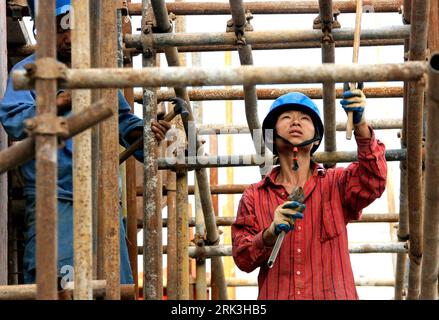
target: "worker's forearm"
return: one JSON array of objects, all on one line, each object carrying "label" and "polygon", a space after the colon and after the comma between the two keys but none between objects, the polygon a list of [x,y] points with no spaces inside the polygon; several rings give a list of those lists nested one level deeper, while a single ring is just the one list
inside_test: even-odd
[{"label": "worker's forearm", "polygon": [[363,138],[371,138],[371,133],[366,121],[363,121],[362,123],[358,125],[354,125],[355,134],[360,137]]}]

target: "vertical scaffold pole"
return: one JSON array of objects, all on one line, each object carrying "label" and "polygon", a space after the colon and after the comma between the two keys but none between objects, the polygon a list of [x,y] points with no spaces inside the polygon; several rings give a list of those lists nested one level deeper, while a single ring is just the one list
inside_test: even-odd
[{"label": "vertical scaffold pole", "polygon": [[[104,231],[104,270],[107,288],[105,298],[109,300],[120,300],[120,229],[118,189],[118,171],[119,165],[118,156],[119,152],[118,97],[117,89],[106,89],[101,91],[101,96],[106,106],[110,107],[113,111],[113,116],[103,122],[100,129],[101,145],[101,169],[102,173],[101,198],[102,202],[101,205]],[[104,68],[117,68],[117,1],[101,1],[101,35],[105,35],[105,41],[101,41],[101,59],[100,66]]]},{"label": "vertical scaffold pole", "polygon": [[[75,283],[74,296],[74,300],[91,300],[93,296],[91,283],[93,274],[92,247],[92,174],[91,151],[91,128],[77,135],[73,139],[73,185],[74,201],[73,205],[74,217],[74,278]],[[72,0],[73,15],[81,18],[71,20],[74,24],[72,31],[72,68],[91,68],[90,5],[89,0]],[[91,90],[74,90],[72,96],[72,109],[74,113],[78,113],[90,106],[92,101],[91,96]]]}]

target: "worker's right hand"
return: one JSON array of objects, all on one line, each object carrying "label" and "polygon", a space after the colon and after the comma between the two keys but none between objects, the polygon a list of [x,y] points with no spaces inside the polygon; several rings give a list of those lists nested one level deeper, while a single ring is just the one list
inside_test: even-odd
[{"label": "worker's right hand", "polygon": [[283,231],[287,233],[291,230],[294,230],[295,220],[298,219],[303,219],[303,212],[306,207],[302,202],[298,201],[287,201],[282,204],[276,208],[273,221],[268,230],[273,235],[277,236]]},{"label": "worker's right hand", "polygon": [[67,91],[62,91],[57,94],[56,101],[59,116],[71,110],[72,106],[72,99],[70,90],[65,90]]}]

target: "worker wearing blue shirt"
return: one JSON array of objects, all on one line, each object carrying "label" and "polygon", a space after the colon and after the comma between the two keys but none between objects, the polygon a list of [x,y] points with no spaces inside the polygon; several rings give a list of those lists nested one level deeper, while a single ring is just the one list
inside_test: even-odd
[{"label": "worker wearing blue shirt", "polygon": [[[58,271],[63,270],[63,266],[73,266],[73,203],[72,180],[72,139],[66,141],[65,145],[58,150],[58,179],[57,183],[58,199]],[[13,89],[12,79],[10,75],[4,97],[0,103],[0,121],[11,139],[20,140],[26,137],[24,129],[24,120],[35,117],[36,113],[36,94],[34,90],[17,91]],[[36,267],[35,254],[36,245],[35,230],[36,211],[35,160],[31,160],[21,166],[21,172],[25,181],[24,192],[26,199],[25,226],[25,247],[23,261],[24,283],[34,283],[36,278],[35,271]],[[132,114],[130,106],[119,90],[118,94],[119,104],[119,138],[120,144],[126,147],[143,135],[143,120]],[[61,28],[61,19],[70,9],[70,0],[56,0],[58,29],[57,36],[57,59],[69,66],[71,61],[70,28]],[[133,281],[125,238],[125,233],[121,216],[120,239],[120,279],[122,284],[134,283]],[[57,96],[58,115],[69,115],[71,108],[71,96],[69,91],[59,90]],[[167,121],[153,122],[152,129],[158,141],[163,139],[170,126]],[[14,66],[11,73],[17,70],[23,69],[26,64],[35,62],[35,55],[31,55]],[[143,150],[137,150],[134,155],[136,159],[143,162]],[[33,1],[28,1],[32,14],[34,7]]]}]

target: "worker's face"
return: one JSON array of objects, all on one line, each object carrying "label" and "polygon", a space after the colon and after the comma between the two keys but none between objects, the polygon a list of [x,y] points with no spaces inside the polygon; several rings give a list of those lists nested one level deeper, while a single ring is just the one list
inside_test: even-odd
[{"label": "worker's face", "polygon": [[[308,140],[313,139],[315,135],[315,130],[313,122],[311,116],[301,111],[295,110],[290,110],[281,114],[278,119],[275,127],[277,134],[287,140],[292,144],[296,145]],[[280,153],[283,150],[291,149],[291,146],[281,139],[275,138],[275,144],[277,149]],[[305,147],[311,149],[314,144],[311,144]]]},{"label": "worker's face", "polygon": [[71,61],[71,34],[70,25],[66,19],[66,15],[62,16],[58,16],[57,19],[57,57],[61,62],[69,64]]}]

